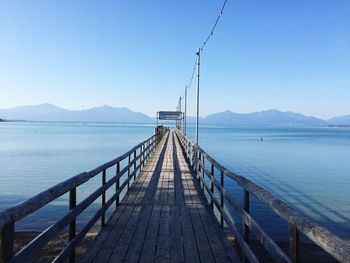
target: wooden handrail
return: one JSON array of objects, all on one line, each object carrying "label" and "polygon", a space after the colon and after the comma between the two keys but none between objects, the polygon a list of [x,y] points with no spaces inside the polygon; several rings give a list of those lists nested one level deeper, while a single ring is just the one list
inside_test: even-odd
[{"label": "wooden handrail", "polygon": [[[132,177],[136,178],[141,171],[141,167],[145,164],[167,130],[163,130],[137,145],[126,153],[88,172],[84,172],[75,176],[56,185],[17,205],[0,212],[0,225],[1,251],[0,262],[22,262],[31,258],[46,244],[69,224],[69,241],[64,249],[56,258],[53,262],[60,262],[64,261],[69,257],[70,262],[75,262],[75,248],[100,217],[101,219],[101,226],[105,226],[105,211],[115,202],[117,207],[119,203],[119,196],[124,189],[129,183]],[[49,227],[22,249],[15,255],[13,250],[14,244],[14,226],[17,221],[29,215],[68,192],[70,192],[69,205],[70,209],[68,213],[55,223]],[[76,188],[81,185],[102,172],[102,185],[85,199],[78,204],[76,202]],[[102,203],[100,208],[80,231],[77,235],[75,218],[101,196],[102,196]],[[106,170],[116,165],[116,174],[106,182]],[[107,202],[105,192],[115,184],[115,192]],[[134,158],[128,165],[121,169],[121,163],[124,159],[128,158],[132,153]],[[120,185],[120,179],[132,166],[133,172],[129,173],[124,182]],[[141,153],[136,154],[137,150]]]},{"label": "wooden handrail", "polygon": [[[226,210],[222,209],[223,204],[225,199],[230,204],[242,219],[244,226],[244,239],[249,238],[249,230],[253,231],[260,242],[275,259],[278,262],[299,262],[299,232],[303,234],[313,242],[335,258],[341,262],[349,262],[350,256],[350,243],[342,239],[295,210],[266,190],[244,177],[233,173],[214,159],[205,151],[199,146],[192,143],[190,139],[176,128],[176,134],[187,157],[189,162],[192,166],[195,174],[203,184],[211,199],[209,203],[214,202],[220,213],[226,223],[227,219]],[[267,235],[251,216],[245,207],[240,207],[231,194],[224,189],[223,182],[225,177],[234,181],[243,188],[246,200],[245,205],[249,207],[249,194],[253,195],[289,224],[290,232],[290,241],[289,256]],[[207,184],[199,171],[200,171],[210,178],[211,182],[213,181],[220,194],[220,202],[212,192],[212,187]],[[220,182],[215,178],[213,169],[210,171],[201,163],[200,158],[207,161],[220,172],[221,177]],[[246,252],[250,256],[248,252],[243,250],[244,255]]]}]

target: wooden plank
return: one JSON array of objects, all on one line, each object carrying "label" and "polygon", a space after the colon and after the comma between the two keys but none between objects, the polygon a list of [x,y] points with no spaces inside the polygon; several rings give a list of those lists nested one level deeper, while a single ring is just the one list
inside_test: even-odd
[{"label": "wooden plank", "polygon": [[180,206],[181,223],[183,238],[184,255],[186,263],[187,262],[195,262],[193,263],[199,262],[199,256],[197,248],[197,246],[193,229],[192,222],[191,220],[188,206],[182,205],[184,206]]},{"label": "wooden plank", "polygon": [[116,211],[112,214],[110,219],[105,227],[96,237],[92,244],[88,247],[87,252],[82,258],[82,262],[88,262],[86,263],[92,262],[99,252],[111,233],[114,226],[122,214],[126,207],[127,206],[121,205],[120,205]]},{"label": "wooden plank", "polygon": [[230,261],[227,255],[224,247],[214,226],[217,223],[212,221],[206,208],[204,205],[197,205],[197,208],[203,224],[209,243],[215,259],[215,261],[220,262],[230,262]]},{"label": "wooden plank", "polygon": [[156,250],[158,235],[160,219],[161,211],[161,206],[158,206],[158,205],[153,207],[153,209],[151,217],[145,238],[144,242],[140,259],[140,263],[144,263],[153,262],[155,259]]},{"label": "wooden plank", "polygon": [[161,262],[170,262],[170,210],[170,206],[168,205],[162,205],[161,217],[160,220],[158,236],[156,253],[155,257],[155,261],[156,263]]},{"label": "wooden plank", "polygon": [[186,203],[195,204],[199,204],[203,203],[203,199],[201,198],[200,197],[199,192],[200,194],[199,188],[199,184],[196,188],[197,181],[195,181],[193,176],[190,170],[189,164],[187,162],[181,150],[180,142],[179,141],[176,136],[176,138],[175,143],[177,148],[180,149],[177,151],[178,159],[180,160],[181,164],[181,168],[183,176],[182,180],[184,181],[183,185],[185,185],[186,186],[184,194],[185,194],[185,199]]},{"label": "wooden plank", "polygon": [[136,230],[143,208],[142,206],[134,206],[134,210],[133,212],[128,219],[127,225],[126,225],[118,242],[116,242],[113,240],[109,241],[111,242],[115,242],[116,244],[113,250],[113,252],[108,262],[123,262],[126,253],[132,240],[134,234]]},{"label": "wooden plank", "polygon": [[[233,248],[232,244],[229,242],[227,233],[223,230],[223,228],[217,223],[215,224],[213,224],[213,225],[217,231],[219,237],[223,245],[230,262],[240,262],[240,260],[238,256]],[[218,220],[214,214],[215,213],[208,213],[211,218],[212,221],[215,222]]]},{"label": "wooden plank", "polygon": [[148,226],[150,222],[153,207],[152,205],[148,205],[143,208],[143,209],[141,217],[139,222],[138,223],[135,233],[130,244],[130,246],[125,257],[124,262],[130,262],[130,263],[139,261],[141,255],[142,249],[146,234]]},{"label": "wooden plank", "polygon": [[140,176],[136,178],[136,179],[130,187],[129,190],[125,196],[122,201],[123,204],[130,204],[134,203],[140,190],[145,182],[146,176]]},{"label": "wooden plank", "polygon": [[165,156],[166,150],[170,135],[168,135],[164,141],[164,143],[161,150],[157,159],[157,163],[154,169],[152,178],[149,186],[145,195],[145,197],[143,201],[144,203],[148,202],[148,203],[152,202],[152,203],[156,204],[159,202],[159,198],[160,192],[159,186],[161,186],[161,171],[163,167],[164,163]]},{"label": "wooden plank", "polygon": [[195,238],[198,249],[200,260],[202,262],[215,262],[214,257],[209,244],[209,240],[207,238],[206,233],[201,221],[196,205],[191,205],[193,206],[189,206],[189,209],[193,228],[195,236]]},{"label": "wooden plank", "polygon": [[129,204],[123,212],[119,219],[115,224],[108,237],[104,243],[101,249],[93,261],[94,262],[99,263],[108,262],[119,239],[123,232],[123,231],[127,224],[130,217],[131,216],[135,206],[131,206]]},{"label": "wooden plank", "polygon": [[184,250],[183,239],[181,229],[180,211],[178,205],[172,205],[170,215],[171,215],[170,232],[171,240],[170,244],[171,244],[170,250],[171,260],[173,262],[185,262],[184,253],[183,248]]}]

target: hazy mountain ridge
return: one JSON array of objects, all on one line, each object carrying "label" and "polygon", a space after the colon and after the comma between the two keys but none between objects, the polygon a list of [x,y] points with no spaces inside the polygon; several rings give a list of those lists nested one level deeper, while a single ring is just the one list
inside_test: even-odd
[{"label": "hazy mountain ridge", "polygon": [[[41,104],[32,106],[22,106],[6,109],[0,109],[0,120],[16,120],[39,121],[60,121],[83,122],[105,122],[128,123],[155,123],[155,119],[150,117],[145,114],[139,112],[135,112],[125,107],[113,107],[105,105],[84,110],[69,110],[50,104]],[[267,110],[263,111],[250,113],[237,113],[230,111],[226,111],[213,114],[200,118],[200,124],[217,125],[248,126],[301,126],[322,127],[332,125],[350,125],[350,115],[333,118],[327,121],[314,117],[288,111],[284,112],[277,110]],[[191,124],[195,123],[195,116],[187,116],[187,122]]]},{"label": "hazy mountain ridge", "polygon": [[315,117],[302,115],[302,114],[291,112],[284,112],[276,110],[268,110],[264,111],[242,114],[229,111],[222,112],[210,115],[200,121],[206,124],[218,124],[239,125],[246,126],[258,125],[278,126],[287,125],[318,126],[326,126],[329,124],[327,122],[321,119]]},{"label": "hazy mountain ridge", "polygon": [[341,125],[350,126],[350,115],[343,115],[345,116],[341,116],[329,119],[328,121],[327,119],[327,122],[333,125]]},{"label": "hazy mountain ridge", "polygon": [[29,106],[23,106],[7,109],[0,109],[0,116],[5,119],[35,121],[61,121],[84,122],[106,122],[129,123],[153,123],[154,121],[148,116],[139,112],[134,112],[124,107],[119,107],[119,108],[108,106],[95,107],[87,110],[69,110],[61,108],[51,104],[39,104],[41,105]]}]

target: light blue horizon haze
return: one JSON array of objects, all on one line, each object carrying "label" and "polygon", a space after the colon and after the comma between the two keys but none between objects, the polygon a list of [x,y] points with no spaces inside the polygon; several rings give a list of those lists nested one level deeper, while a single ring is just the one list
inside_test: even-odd
[{"label": "light blue horizon haze", "polygon": [[[113,106],[125,106],[152,116],[159,109],[175,109],[178,99],[191,76],[196,50],[204,41],[210,30],[223,2],[218,0],[196,1],[15,1],[0,1],[0,108],[46,103],[51,103],[69,109],[81,109],[107,104]],[[249,112],[270,109],[288,110],[327,119],[336,116],[350,114],[349,104],[350,90],[350,2],[343,0],[287,0],[283,1],[277,0],[228,0],[224,14],[213,37],[202,54],[201,81],[201,115],[227,110],[238,112]],[[195,80],[189,91],[189,114],[195,114]]]}]

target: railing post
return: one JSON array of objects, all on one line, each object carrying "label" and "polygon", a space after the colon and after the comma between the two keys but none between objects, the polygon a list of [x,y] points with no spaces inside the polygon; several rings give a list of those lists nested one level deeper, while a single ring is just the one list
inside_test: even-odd
[{"label": "railing post", "polygon": [[10,222],[3,227],[1,231],[1,255],[0,262],[2,262],[3,263],[8,261],[13,257],[14,253],[14,222]]},{"label": "railing post", "polygon": [[202,163],[201,172],[202,188],[203,192],[205,188],[204,181],[205,172],[204,174],[205,161],[205,158],[203,154],[202,157]]},{"label": "railing post", "polygon": [[[223,194],[224,190],[224,175],[223,171],[221,171],[220,176],[221,191],[220,192],[220,204],[222,209],[224,209],[224,192]],[[224,227],[224,220],[222,215],[220,212],[220,224],[223,229]]]},{"label": "railing post", "polygon": [[193,149],[191,150],[193,150],[192,155],[193,153],[193,170],[196,174],[196,178],[198,178],[198,166],[199,158],[198,151],[196,145],[193,145]]},{"label": "railing post", "polygon": [[190,158],[190,143],[191,142],[187,141],[187,157]]},{"label": "railing post", "polygon": [[[106,199],[106,193],[105,190],[102,194],[102,208],[103,210],[105,209]],[[106,170],[103,170],[102,175],[102,185],[103,187],[106,183]],[[101,225],[102,227],[105,226],[105,212],[106,211],[102,211],[101,220]]]},{"label": "railing post", "polygon": [[148,157],[146,157],[148,161],[150,153],[150,149],[151,145],[150,147],[150,141],[148,141],[147,146],[147,151],[146,155]]},{"label": "railing post", "polygon": [[201,158],[201,154],[197,149],[198,159],[198,160],[196,164],[197,170],[196,168],[197,172],[196,170],[197,179],[199,180],[200,183],[200,173],[201,169],[200,171]]},{"label": "railing post", "polygon": [[299,263],[299,232],[295,225],[289,223],[289,256],[293,263]]},{"label": "railing post", "polygon": [[141,166],[143,169],[144,165],[144,147],[145,149],[144,144],[142,144],[141,147],[141,158],[140,165],[141,163],[140,169],[141,171]]},{"label": "railing post", "polygon": [[131,158],[129,153],[128,158],[128,179],[127,190],[129,190],[130,186],[130,158]]},{"label": "railing post", "polygon": [[136,148],[133,155],[134,157],[134,182],[136,179],[136,171],[137,173],[136,168],[137,164],[136,155]]},{"label": "railing post", "polygon": [[[244,190],[243,197],[243,210],[247,212],[249,215],[250,205],[250,199],[249,192],[246,190]],[[243,222],[243,237],[245,241],[249,244],[249,229],[248,225]],[[242,255],[242,262],[249,262],[243,252]]]},{"label": "railing post", "polygon": [[211,164],[211,177],[210,175],[211,183],[211,187],[210,189],[212,194],[211,203],[210,203],[212,210],[214,207],[214,200],[213,202],[214,196],[214,166],[215,165]]},{"label": "railing post", "polygon": [[[120,187],[120,179],[119,175],[120,171],[120,163],[118,160],[116,167],[116,175],[118,178],[116,181],[116,193],[117,193]],[[120,202],[120,195],[119,193],[116,197],[116,206],[117,208]]]},{"label": "railing post", "polygon": [[[69,209],[71,210],[75,208],[76,206],[76,188],[74,188],[70,190],[69,199]],[[70,242],[75,238],[76,234],[76,219],[73,219],[69,226],[69,242]],[[75,256],[76,252],[74,247],[73,250],[70,255],[69,260],[70,263],[74,263],[75,261]]]},{"label": "railing post", "polygon": [[147,163],[148,159],[148,140],[145,145],[145,150],[144,148],[145,154],[145,159]]}]

